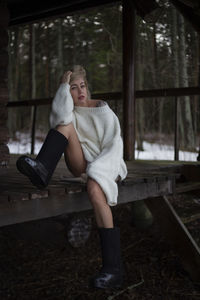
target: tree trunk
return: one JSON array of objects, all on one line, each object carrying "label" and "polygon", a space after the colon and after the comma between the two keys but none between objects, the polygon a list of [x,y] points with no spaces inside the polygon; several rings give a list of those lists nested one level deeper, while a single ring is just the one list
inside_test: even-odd
[{"label": "tree trunk", "polygon": [[[14,96],[14,66],[13,58],[14,56],[12,52],[11,45],[11,41],[13,33],[11,30],[9,33],[9,42],[8,47],[9,59],[8,78],[9,101],[14,101],[15,97]],[[13,138],[16,130],[16,123],[17,113],[16,109],[8,109],[8,124],[9,134],[11,138]]]},{"label": "tree trunk", "polygon": [[[156,25],[154,22],[153,27],[153,45],[152,43],[153,49],[153,63],[155,76],[154,81],[154,88],[156,89],[161,87],[161,80],[158,71],[158,54],[156,38]],[[156,102],[158,107],[159,107],[158,114],[158,128],[159,136],[160,138],[163,130],[164,117],[164,113],[163,108],[164,110],[164,104],[166,100],[167,99],[160,98],[156,98],[155,101]]]},{"label": "tree trunk", "polygon": [[[12,31],[10,31],[10,38],[12,34],[12,37],[14,41],[13,43],[14,45],[11,53],[11,48],[9,48],[9,95],[10,101],[16,101],[18,100],[18,96],[19,76],[19,50],[18,52],[19,46],[19,28],[17,27]],[[8,125],[10,136],[10,137],[14,137],[17,128],[21,125],[20,108],[15,107],[17,108],[9,108],[8,113]]]},{"label": "tree trunk", "polygon": [[[145,120],[144,113],[144,99],[137,99],[136,102],[136,117],[137,115],[136,122],[136,136],[137,146],[137,150],[142,151],[144,150],[143,145],[145,123],[144,125]],[[142,58],[144,54],[143,51],[143,45],[141,37],[140,36],[139,29],[137,26],[136,36],[137,40],[136,47],[136,58],[137,56],[136,63],[136,71],[137,77],[136,75],[137,85],[137,89],[142,91],[143,87],[143,75],[144,69],[143,62],[143,58]]]},{"label": "tree trunk", "polygon": [[7,105],[6,107],[8,100],[8,87],[7,83],[8,79],[8,58],[9,60],[8,51],[8,34],[9,12],[5,1],[1,1],[0,4],[0,29],[1,27],[0,36],[0,129],[1,133],[0,140],[0,167],[5,166],[8,164],[9,160],[9,150],[7,144],[9,136],[7,127],[6,122],[7,124]]},{"label": "tree trunk", "polygon": [[59,81],[64,71],[63,66],[63,34],[62,23],[62,19],[59,19],[58,24],[58,68],[57,72],[58,78]]},{"label": "tree trunk", "polygon": [[[197,86],[199,86],[200,84],[200,38],[198,35],[198,43],[197,52],[198,68],[197,72],[196,81]],[[199,162],[200,160],[200,140],[198,141],[199,145],[199,153],[197,159]],[[196,96],[199,98],[196,99],[197,103],[199,103],[200,97],[200,95]],[[200,129],[199,124],[198,122],[197,126],[197,130],[199,130]],[[199,112],[199,108],[197,111]],[[199,116],[199,113],[198,114]]]},{"label": "tree trunk", "polygon": [[29,51],[30,51],[29,57],[30,67],[30,80],[29,85],[30,89],[30,93],[29,95],[30,99],[35,99],[36,97],[36,78],[35,61],[35,31],[34,24],[30,25],[29,24],[30,36],[30,47]]},{"label": "tree trunk", "polygon": [[[35,99],[36,97],[36,78],[35,63],[36,65],[35,58],[35,29],[34,24],[30,24],[32,25],[29,25],[30,38],[29,59],[29,66],[30,72],[29,70],[30,78],[29,86],[30,90],[30,99]],[[32,115],[30,116],[31,122],[31,150],[30,148],[31,154],[34,154],[35,134],[35,118],[34,113],[35,115],[36,111],[37,108],[32,106],[31,109],[30,114]]]},{"label": "tree trunk", "polygon": [[[194,86],[200,86],[200,75],[199,71],[200,65],[200,39],[198,34],[194,31],[191,34],[191,40],[194,46],[192,48],[191,46],[192,58],[192,71],[194,75],[193,76],[191,85]],[[198,106],[198,104],[200,99],[200,95],[195,95],[193,99],[193,106],[194,126],[194,134],[196,138],[198,134],[199,113]]]},{"label": "tree trunk", "polygon": [[[194,150],[195,146],[194,132],[193,128],[192,119],[191,107],[190,102],[190,97],[186,96],[187,97],[182,97],[181,102],[181,109],[182,115],[184,122],[184,148],[186,148],[190,150]],[[184,20],[183,16],[179,14],[178,16],[179,24],[179,36],[180,40],[179,47],[179,66],[180,84],[183,88],[188,86],[188,82],[187,61],[186,49],[185,32],[185,27]]]},{"label": "tree trunk", "polygon": [[[144,49],[144,59],[147,58],[146,60],[146,64],[145,68],[150,70],[149,73],[149,75],[150,79],[148,88],[153,89],[156,87],[156,83],[155,70],[154,61],[153,56],[154,58],[153,39],[153,35],[151,31],[148,26],[145,26],[145,29],[147,36],[146,40],[145,38]],[[158,118],[156,113],[153,118],[151,120],[151,132],[155,132],[157,128],[157,122]],[[151,105],[152,113],[154,114],[157,109],[157,99],[155,98],[151,98],[150,101],[151,101]]]},{"label": "tree trunk", "polygon": [[[177,16],[177,12],[175,8],[172,8],[172,18],[171,37],[172,43],[171,47],[172,55],[172,65],[173,77],[174,87],[178,87],[177,88],[180,86],[179,79],[179,63],[178,56],[179,52],[178,41],[178,32],[177,28],[178,24]],[[183,140],[184,138],[184,130],[182,114],[180,113],[181,111],[181,105],[179,97],[178,99],[177,108],[178,122],[178,126],[180,134],[180,139]],[[180,142],[179,140],[178,143]]]},{"label": "tree trunk", "polygon": [[51,94],[50,77],[49,67],[50,63],[50,58],[49,43],[50,45],[49,31],[48,22],[47,24],[46,36],[45,41],[45,53],[47,60],[46,58],[45,71],[45,97],[49,97]]}]

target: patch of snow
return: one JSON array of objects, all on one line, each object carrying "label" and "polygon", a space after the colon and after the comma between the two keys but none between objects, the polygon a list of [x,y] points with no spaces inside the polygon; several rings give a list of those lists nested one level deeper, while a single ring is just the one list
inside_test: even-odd
[{"label": "patch of snow", "polygon": [[[16,138],[14,139],[10,139],[8,143],[9,150],[11,154],[30,154],[31,150],[31,139],[30,134],[26,133],[16,132],[16,135],[15,133]],[[36,138],[35,141],[35,149],[34,153],[37,154],[38,154],[43,142],[40,140]]]},{"label": "patch of snow", "polygon": [[[135,157],[136,159],[147,160],[174,160],[174,147],[169,145],[153,143],[146,142],[144,141],[143,143],[144,151],[138,151],[136,148],[135,153]],[[16,132],[16,139],[10,139],[8,145],[11,154],[30,154],[31,150],[31,141],[30,134]],[[179,151],[179,160],[184,161],[197,161],[198,152]],[[34,154],[38,154],[40,149],[41,149],[43,141],[40,139],[36,138],[35,143],[35,149]]]},{"label": "patch of snow", "polygon": [[[143,142],[144,151],[141,151],[135,150],[135,157],[136,159],[147,160],[174,160],[174,147],[169,145],[153,143]],[[179,160],[184,161],[197,161],[198,152],[180,151],[179,152]]]}]

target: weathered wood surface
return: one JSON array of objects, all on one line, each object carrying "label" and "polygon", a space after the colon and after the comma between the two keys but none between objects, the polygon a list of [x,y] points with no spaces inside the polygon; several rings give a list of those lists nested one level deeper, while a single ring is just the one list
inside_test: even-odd
[{"label": "weathered wood surface", "polygon": [[[43,190],[39,190],[34,187],[25,176],[18,172],[15,164],[18,156],[12,155],[9,167],[0,170],[0,226],[49,217],[61,214],[81,211],[91,209],[91,206],[87,194],[86,185],[81,178],[73,178],[67,169],[63,158],[59,163],[48,187]],[[169,166],[167,171],[166,164],[162,168],[158,165],[148,164],[140,162],[127,162],[129,173],[125,181],[119,183],[119,203],[124,203],[172,193],[174,190],[175,177],[177,176],[177,167]]]},{"label": "weathered wood surface", "polygon": [[[11,155],[9,167],[0,169],[0,226],[1,226],[49,217],[67,213],[77,212],[92,209],[87,194],[86,185],[81,178],[73,178],[66,166],[63,158],[59,163],[50,183],[47,188],[43,190],[39,190],[34,187],[25,176],[18,172],[15,165],[18,155]],[[119,195],[118,200],[119,204],[155,197],[192,190],[194,189],[198,190],[199,186],[198,182],[193,184],[183,183],[181,185],[176,185],[176,180],[183,176],[191,178],[190,174],[200,174],[200,163],[186,163],[149,161],[134,161],[132,162],[127,162],[128,170],[128,176],[123,182],[119,183]],[[192,180],[197,178],[193,175]],[[196,170],[193,173],[192,169]]]},{"label": "weathered wood surface", "polygon": [[168,200],[166,195],[165,197],[151,198],[145,200],[145,201],[153,216],[155,220],[159,225],[161,232],[166,236],[167,240],[173,247],[176,252],[180,258],[185,269],[189,274],[192,279],[197,282],[200,282],[200,250],[189,232],[177,214]]},{"label": "weathered wood surface", "polygon": [[[168,241],[173,245],[175,250],[181,259],[184,267],[189,273],[192,279],[199,282],[200,278],[200,250],[185,226],[167,199],[167,195],[174,193],[187,192],[191,189],[199,190],[199,183],[188,184],[186,179],[198,180],[200,163],[160,162],[134,161],[127,163],[129,173],[126,179],[119,184],[119,204],[141,200],[145,201],[159,227],[166,236]],[[91,206],[87,194],[85,182],[80,178],[73,178],[66,167],[63,158],[59,163],[52,179],[48,187],[43,190],[39,190],[32,186],[28,179],[17,171],[15,164],[18,156],[12,154],[9,168],[0,169],[0,226],[18,223],[50,217],[67,213],[78,212],[91,209]],[[182,181],[182,187],[180,190],[180,183],[177,187],[176,181]],[[182,188],[187,185],[187,188]]]}]

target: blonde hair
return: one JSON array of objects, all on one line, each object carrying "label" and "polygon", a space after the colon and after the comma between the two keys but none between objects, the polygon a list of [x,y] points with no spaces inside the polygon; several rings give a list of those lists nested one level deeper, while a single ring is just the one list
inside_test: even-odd
[{"label": "blonde hair", "polygon": [[88,83],[86,75],[86,70],[80,65],[74,65],[71,69],[72,73],[70,79],[70,83],[68,84],[70,84],[75,80],[81,78],[83,79],[87,90],[88,96],[90,99],[90,94],[88,86]]}]

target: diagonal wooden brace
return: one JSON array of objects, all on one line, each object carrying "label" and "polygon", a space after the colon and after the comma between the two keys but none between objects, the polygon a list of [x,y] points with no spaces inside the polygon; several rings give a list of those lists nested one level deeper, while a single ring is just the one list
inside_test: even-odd
[{"label": "diagonal wooden brace", "polygon": [[186,227],[181,220],[168,200],[167,196],[162,196],[164,197],[150,198],[146,199],[145,202],[152,214],[156,222],[157,222],[163,233],[166,237],[168,242],[172,245],[175,252],[177,253],[181,260],[184,268],[189,274],[192,280],[199,283],[200,281],[200,250],[196,243],[189,232]]}]

